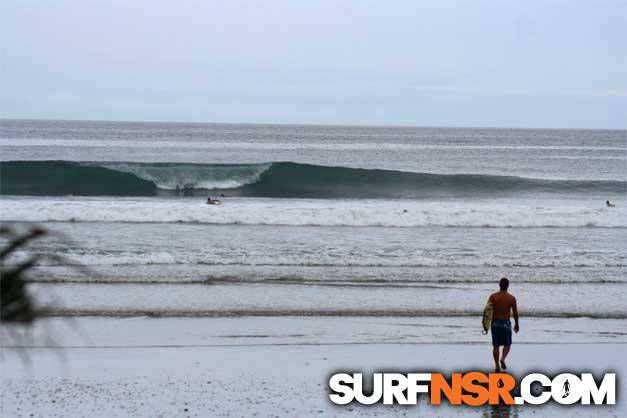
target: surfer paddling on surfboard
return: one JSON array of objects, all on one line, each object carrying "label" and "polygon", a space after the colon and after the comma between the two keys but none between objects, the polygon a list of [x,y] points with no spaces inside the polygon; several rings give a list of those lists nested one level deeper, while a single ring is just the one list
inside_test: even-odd
[{"label": "surfer paddling on surfboard", "polygon": [[221,201],[216,199],[213,199],[210,197],[209,196],[206,203],[208,204],[215,205],[220,205],[222,203]]},{"label": "surfer paddling on surfboard", "polygon": [[[493,352],[493,356],[495,364],[495,371],[498,372],[507,368],[505,360],[510,350],[512,339],[512,331],[510,319],[510,311],[515,320],[514,330],[517,334],[519,330],[519,321],[516,298],[508,292],[509,280],[504,277],[499,280],[500,291],[492,294],[489,298],[484,311],[483,322],[484,331],[487,333],[488,323],[489,323],[492,336]],[[503,346],[502,355],[499,354],[499,346]]]}]

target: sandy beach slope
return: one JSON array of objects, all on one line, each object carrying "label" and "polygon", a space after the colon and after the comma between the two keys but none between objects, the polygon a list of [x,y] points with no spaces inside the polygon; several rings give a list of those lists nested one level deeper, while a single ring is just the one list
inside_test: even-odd
[{"label": "sandy beach slope", "polygon": [[[30,366],[21,360],[17,347],[3,347],[2,370],[2,417],[200,417],[223,416],[397,416],[540,417],[545,416],[626,417],[625,386],[619,383],[627,371],[624,360],[627,348],[623,322],[586,319],[563,321],[563,334],[546,333],[554,319],[534,319],[528,331],[518,335],[510,357],[510,371],[516,375],[532,371],[556,372],[568,370],[616,371],[619,381],[618,405],[611,407],[491,407],[475,409],[448,406],[434,407],[423,403],[415,407],[390,407],[334,406],[328,399],[327,381],[332,372],[345,370],[368,372],[390,370],[421,371],[490,370],[490,347],[469,318],[159,318],[87,318],[69,321],[59,318],[46,320],[18,344],[29,346],[20,351],[28,356]],[[577,336],[577,328],[599,330],[596,335]],[[605,329],[614,331],[609,337]]]}]

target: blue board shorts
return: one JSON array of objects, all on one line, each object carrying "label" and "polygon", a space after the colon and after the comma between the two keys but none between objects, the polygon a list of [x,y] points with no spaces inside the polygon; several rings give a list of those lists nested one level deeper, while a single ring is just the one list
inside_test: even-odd
[{"label": "blue board shorts", "polygon": [[510,346],[512,342],[512,329],[510,320],[493,319],[491,325],[492,343],[494,347],[503,346]]}]

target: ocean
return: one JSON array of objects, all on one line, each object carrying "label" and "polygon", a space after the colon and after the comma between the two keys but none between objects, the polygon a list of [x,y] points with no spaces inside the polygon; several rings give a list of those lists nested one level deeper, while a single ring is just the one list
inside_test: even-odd
[{"label": "ocean", "polygon": [[[0,125],[0,219],[26,227],[35,221],[55,233],[36,244],[34,251],[63,256],[92,270],[90,276],[50,259],[42,261],[32,276],[32,290],[52,316],[312,316],[406,316],[430,318],[435,322],[477,316],[502,275],[509,277],[524,322],[536,318],[596,318],[595,327],[584,327],[581,340],[601,331],[617,337],[624,332],[627,253],[627,130],[589,130],[499,129],[162,123],[19,120],[1,120]],[[563,333],[562,321],[543,325],[558,338]],[[222,205],[206,205],[207,196],[222,199]],[[617,207],[605,207],[608,199]]]}]

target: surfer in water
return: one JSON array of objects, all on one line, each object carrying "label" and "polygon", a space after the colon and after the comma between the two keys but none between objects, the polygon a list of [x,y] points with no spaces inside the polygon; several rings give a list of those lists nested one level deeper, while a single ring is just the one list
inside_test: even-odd
[{"label": "surfer in water", "polygon": [[[519,321],[516,298],[508,292],[509,280],[504,277],[499,280],[500,290],[490,296],[488,302],[491,302],[493,306],[493,313],[491,325],[491,330],[493,349],[493,356],[495,364],[495,371],[498,372],[507,368],[505,360],[510,350],[512,339],[512,331],[510,319],[510,311],[513,316],[515,321],[514,330],[517,334],[519,330]],[[503,345],[502,355],[499,355],[499,347]]]},{"label": "surfer in water", "polygon": [[210,197],[209,196],[206,203],[208,204],[217,205],[221,204],[221,201],[216,199],[213,199]]},{"label": "surfer in water", "polygon": [[615,207],[616,205],[612,203],[608,200],[606,202],[606,206],[609,207]]}]

